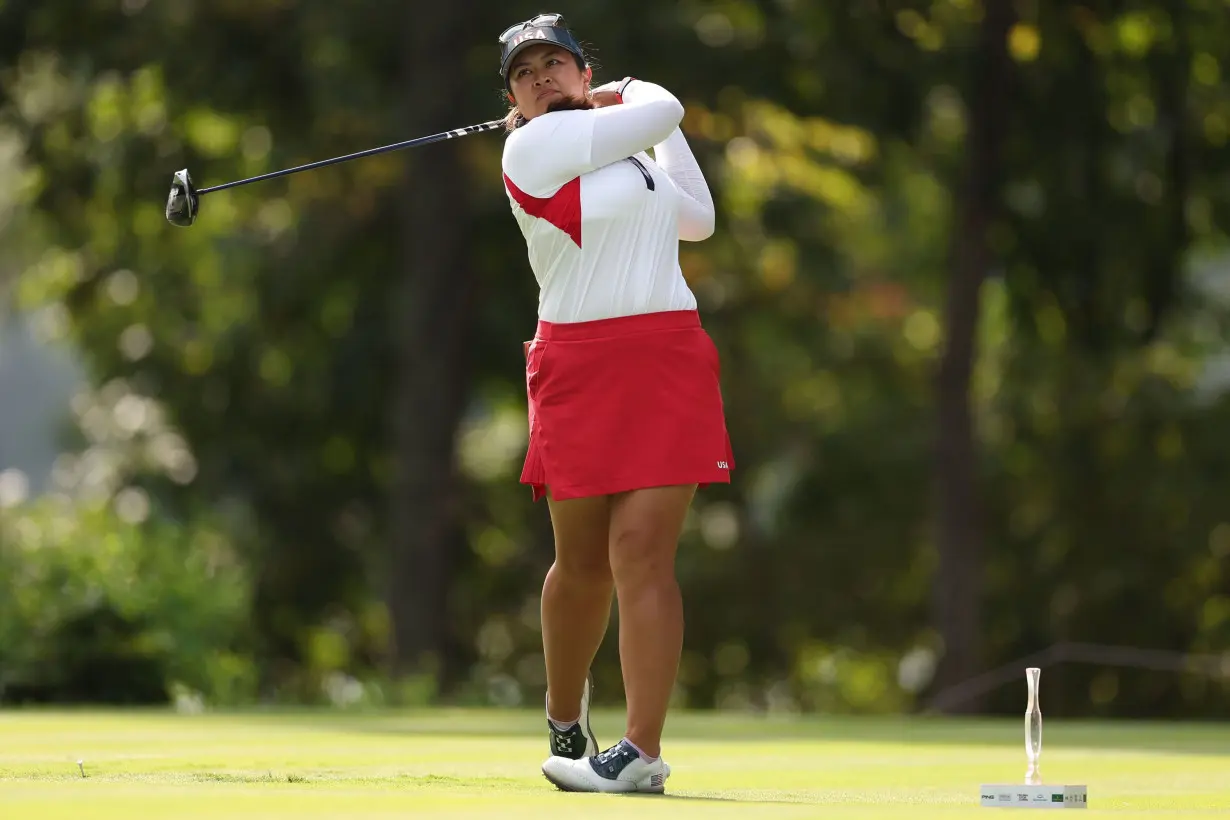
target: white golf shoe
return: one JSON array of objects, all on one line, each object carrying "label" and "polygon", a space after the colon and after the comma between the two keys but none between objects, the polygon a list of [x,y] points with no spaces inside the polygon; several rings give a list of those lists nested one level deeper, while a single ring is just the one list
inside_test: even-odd
[{"label": "white golf shoe", "polygon": [[670,774],[670,768],[660,757],[650,762],[645,761],[634,747],[624,739],[618,744],[598,755],[577,759],[552,755],[542,766],[543,775],[560,790],[570,792],[634,793],[663,793],[665,782]]}]

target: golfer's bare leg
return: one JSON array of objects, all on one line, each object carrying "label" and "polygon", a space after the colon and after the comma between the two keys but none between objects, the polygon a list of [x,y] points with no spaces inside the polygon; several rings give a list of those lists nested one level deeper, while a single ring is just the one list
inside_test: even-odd
[{"label": "golfer's bare leg", "polygon": [[547,707],[549,718],[565,723],[578,719],[586,676],[607,629],[610,615],[613,585],[608,555],[608,538],[610,519],[610,498],[605,496],[559,501],[548,499],[555,538],[555,561],[546,576],[541,599],[541,618],[548,693]]},{"label": "golfer's bare leg", "polygon": [[628,711],[626,737],[648,757],[659,757],[662,732],[681,654],[684,627],[681,595],[675,573],[675,556],[683,522],[697,487],[693,485],[636,490],[616,497],[612,504],[610,535],[610,557],[619,608],[619,646]]}]

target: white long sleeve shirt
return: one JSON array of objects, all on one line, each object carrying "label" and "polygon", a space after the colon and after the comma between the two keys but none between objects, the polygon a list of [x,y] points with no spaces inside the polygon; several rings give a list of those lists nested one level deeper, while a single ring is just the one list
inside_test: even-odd
[{"label": "white long sleeve shirt", "polygon": [[[696,309],[696,301],[683,276],[678,259],[679,240],[701,241],[714,233],[714,204],[703,176],[679,126],[685,109],[673,95],[655,84],[634,79],[623,92],[623,104],[586,111],[562,111],[540,115],[510,134],[504,147],[502,166],[511,208],[526,241],[529,261],[540,288],[539,318],[551,322],[578,322],[663,311]],[[656,161],[646,152],[652,147]]]}]

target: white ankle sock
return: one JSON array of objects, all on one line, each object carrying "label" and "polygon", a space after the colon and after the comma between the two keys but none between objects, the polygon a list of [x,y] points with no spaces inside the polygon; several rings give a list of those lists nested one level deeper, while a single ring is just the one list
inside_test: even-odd
[{"label": "white ankle sock", "polygon": [[623,740],[637,752],[643,761],[650,763],[660,759],[658,758],[649,756],[637,746],[625,737]]},{"label": "white ankle sock", "polygon": [[557,731],[566,731],[572,728],[578,724],[580,720],[575,720],[568,722],[562,722],[548,716],[548,720]]}]

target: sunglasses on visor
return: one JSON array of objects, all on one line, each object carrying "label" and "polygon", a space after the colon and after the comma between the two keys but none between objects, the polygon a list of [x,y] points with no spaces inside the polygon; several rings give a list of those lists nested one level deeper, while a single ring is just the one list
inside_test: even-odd
[{"label": "sunglasses on visor", "polygon": [[564,22],[561,14],[542,14],[524,22],[512,25],[499,36],[499,43],[506,43],[517,33],[529,28],[542,27],[564,27]]}]

